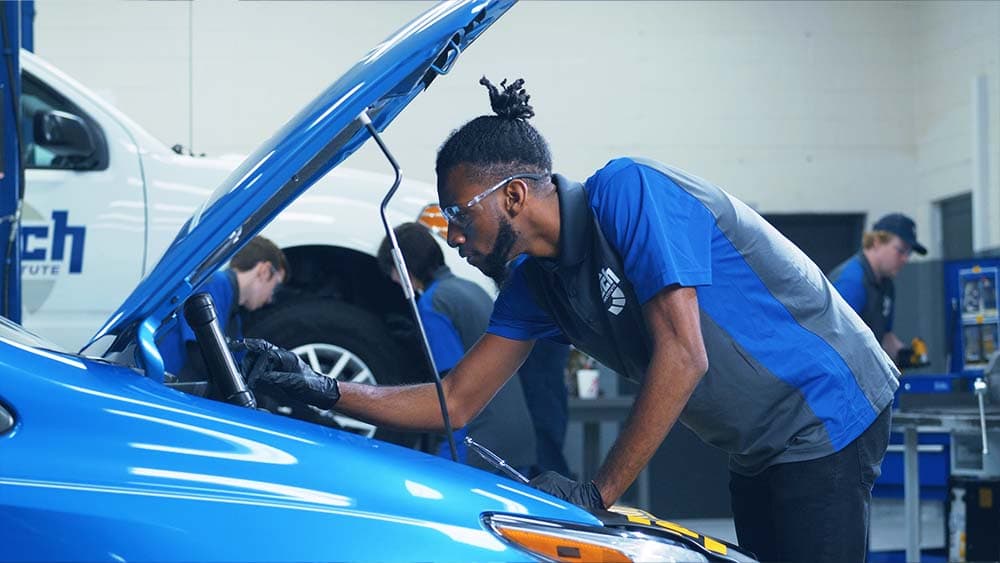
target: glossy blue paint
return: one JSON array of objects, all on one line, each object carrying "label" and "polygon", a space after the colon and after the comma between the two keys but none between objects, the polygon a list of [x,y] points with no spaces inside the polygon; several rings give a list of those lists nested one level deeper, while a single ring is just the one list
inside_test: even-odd
[{"label": "glossy blue paint", "polygon": [[138,330],[138,339],[144,361],[145,371],[146,376],[158,382],[163,382],[165,377],[165,367],[163,358],[155,344],[155,333],[157,326],[147,318],[147,321],[140,323]]},{"label": "glossy blue paint", "polygon": [[[240,165],[190,218],[159,262],[90,342],[106,334],[121,335],[131,341],[138,324],[148,318],[157,325],[242,246],[315,181],[370,139],[357,118],[362,111],[367,111],[379,132],[417,95],[427,87],[426,79],[451,68],[460,51],[464,50],[513,4],[515,0],[464,0],[437,4],[371,50],[351,69],[302,110]],[[445,68],[434,65],[439,57]]]},{"label": "glossy blue paint", "polygon": [[479,522],[483,512],[520,513],[566,521],[599,525],[592,515],[518,483],[439,458],[317,425],[183,394],[119,365],[17,345],[0,336],[0,400],[17,418],[14,428],[0,438],[0,561],[46,560],[273,561],[363,560],[368,561],[513,561],[531,559],[497,540]]}]

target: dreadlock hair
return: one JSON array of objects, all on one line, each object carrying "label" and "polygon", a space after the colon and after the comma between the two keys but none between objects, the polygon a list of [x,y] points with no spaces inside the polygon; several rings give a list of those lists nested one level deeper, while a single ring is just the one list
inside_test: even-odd
[{"label": "dreadlock hair", "polygon": [[[433,279],[433,273],[445,263],[442,251],[433,234],[424,225],[414,222],[407,222],[394,227],[396,238],[410,274],[424,285],[428,285]],[[376,256],[380,268],[386,276],[391,276],[391,272],[395,270],[395,266],[391,253],[390,239],[386,236],[380,245]]]},{"label": "dreadlock hair", "polygon": [[524,80],[519,79],[508,85],[506,79],[501,82],[499,89],[484,76],[478,82],[487,88],[494,115],[482,115],[470,121],[451,133],[438,151],[436,163],[436,174],[441,179],[459,164],[467,164],[473,168],[473,175],[482,177],[477,179],[500,178],[516,173],[529,172],[543,174],[551,174],[551,156],[546,140],[527,120],[536,114],[529,103],[530,97],[523,88]]}]

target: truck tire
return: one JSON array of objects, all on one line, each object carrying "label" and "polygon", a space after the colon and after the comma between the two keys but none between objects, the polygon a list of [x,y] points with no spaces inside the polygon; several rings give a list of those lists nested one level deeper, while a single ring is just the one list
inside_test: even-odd
[{"label": "truck tire", "polygon": [[[295,352],[317,372],[340,380],[382,385],[405,383],[407,375],[398,360],[403,357],[397,344],[381,320],[370,312],[350,304],[329,299],[310,298],[298,300],[266,308],[253,315],[252,322],[244,331],[248,337],[263,338],[278,346]],[[419,434],[381,429],[330,411],[324,411],[278,398],[272,398],[269,410],[358,434],[410,447],[418,440]]]}]

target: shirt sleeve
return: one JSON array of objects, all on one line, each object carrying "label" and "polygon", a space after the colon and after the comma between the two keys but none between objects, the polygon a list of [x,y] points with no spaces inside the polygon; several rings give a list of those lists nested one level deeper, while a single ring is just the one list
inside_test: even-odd
[{"label": "shirt sleeve", "polygon": [[[212,299],[221,331],[225,334],[227,321],[229,317],[233,301],[233,289],[230,283],[225,270],[220,270],[212,275],[206,284],[194,293],[208,292]],[[182,342],[196,341],[195,334],[184,316],[182,307],[178,315]],[[225,335],[229,336],[242,336],[240,335]]]},{"label": "shirt sleeve", "polygon": [[563,342],[562,333],[551,316],[539,306],[531,294],[523,269],[524,259],[520,259],[516,263],[508,281],[501,291],[495,302],[489,325],[486,332],[514,340],[533,340],[543,338]]},{"label": "shirt sleeve", "polygon": [[464,350],[459,335],[453,324],[445,316],[435,312],[422,309],[420,313],[436,367],[439,373],[453,368],[464,355]]},{"label": "shirt sleeve", "polygon": [[626,276],[632,284],[641,303],[645,303],[663,288],[675,285],[691,287],[712,284],[712,237],[717,228],[715,219],[707,207],[661,172],[628,159],[620,159],[611,163],[588,180],[587,185],[590,202],[605,236],[621,255]]}]

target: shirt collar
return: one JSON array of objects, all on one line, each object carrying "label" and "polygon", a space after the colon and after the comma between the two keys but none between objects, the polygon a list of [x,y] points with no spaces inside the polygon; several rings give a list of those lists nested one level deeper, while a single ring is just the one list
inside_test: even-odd
[{"label": "shirt collar", "polygon": [[240,297],[240,290],[235,268],[229,268],[224,271],[227,280],[230,285],[232,294],[231,306],[230,308],[231,314],[241,307],[239,303]]},{"label": "shirt collar", "polygon": [[876,277],[872,268],[866,256],[862,250],[858,255],[866,280],[873,286],[878,287],[882,285],[882,282]]},{"label": "shirt collar", "polygon": [[579,265],[586,257],[590,247],[590,238],[593,220],[586,193],[581,183],[571,181],[559,174],[553,174],[552,181],[556,185],[559,204],[560,222],[559,253],[556,258],[548,259],[538,259],[542,266],[551,271],[563,268],[569,268]]},{"label": "shirt collar", "polygon": [[428,286],[445,279],[447,279],[455,276],[447,265],[442,265],[434,271],[431,276],[432,281]]}]

